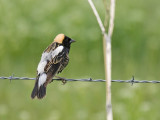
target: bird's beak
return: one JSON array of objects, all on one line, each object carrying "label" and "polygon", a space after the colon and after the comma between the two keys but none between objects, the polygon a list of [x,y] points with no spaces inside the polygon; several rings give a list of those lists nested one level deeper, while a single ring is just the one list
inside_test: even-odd
[{"label": "bird's beak", "polygon": [[71,39],[70,42],[71,43],[76,42],[76,41]]}]

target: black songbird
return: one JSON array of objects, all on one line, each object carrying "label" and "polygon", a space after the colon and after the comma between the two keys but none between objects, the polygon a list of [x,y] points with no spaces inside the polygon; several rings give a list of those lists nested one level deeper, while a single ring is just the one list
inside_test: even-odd
[{"label": "black songbird", "polygon": [[42,54],[41,59],[38,65],[37,70],[37,75],[35,85],[32,92],[31,97],[33,99],[37,96],[38,99],[42,99],[46,94],[46,88],[48,84],[49,83],[51,82],[53,77],[57,74],[61,72],[67,65],[69,61],[69,57],[68,55],[70,50],[70,46],[72,42],[76,42],[75,41],[68,37],[63,34],[58,34],[55,38],[53,42],[46,48]]}]

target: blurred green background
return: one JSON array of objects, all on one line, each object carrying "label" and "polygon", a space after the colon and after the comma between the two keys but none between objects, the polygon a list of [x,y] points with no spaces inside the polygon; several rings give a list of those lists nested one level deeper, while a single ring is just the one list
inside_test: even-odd
[{"label": "blurred green background", "polygon": [[[104,79],[103,53],[101,32],[94,15],[87,1],[88,0],[13,0],[0,0],[0,76],[9,76],[13,74],[20,77],[24,76],[31,77],[36,77],[36,69],[43,51],[52,41],[58,33],[63,33],[77,41],[76,43],[72,44],[70,55],[70,62],[66,69],[59,75],[68,78],[83,78]],[[31,100],[30,95],[34,85],[34,81],[12,81],[11,83],[7,80],[0,80],[0,119],[3,120],[105,120],[105,83],[70,82],[65,85],[61,85],[62,83],[56,81],[48,86],[47,91],[47,96],[42,100]],[[117,0],[116,5],[116,9],[115,26],[112,41],[112,79],[131,79],[132,75],[135,75],[135,78],[141,80],[160,80],[160,53],[159,55],[160,47],[160,11],[160,1],[156,0]],[[160,119],[159,111],[160,107],[160,88],[159,84],[135,84],[132,87],[130,84],[112,83],[112,94],[113,114],[115,120],[156,120]],[[104,19],[104,10],[103,1],[98,1],[94,0],[94,1],[102,19]]]}]

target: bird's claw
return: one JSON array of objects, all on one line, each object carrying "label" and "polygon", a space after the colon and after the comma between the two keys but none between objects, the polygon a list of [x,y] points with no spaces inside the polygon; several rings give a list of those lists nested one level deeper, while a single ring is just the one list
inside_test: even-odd
[{"label": "bird's claw", "polygon": [[51,84],[53,82],[53,78],[50,82]]},{"label": "bird's claw", "polygon": [[54,76],[60,79],[61,81],[62,79],[62,85],[64,85],[68,82],[67,81],[65,78],[57,76]]},{"label": "bird's claw", "polygon": [[65,85],[67,82],[65,79],[62,79],[62,85]]}]

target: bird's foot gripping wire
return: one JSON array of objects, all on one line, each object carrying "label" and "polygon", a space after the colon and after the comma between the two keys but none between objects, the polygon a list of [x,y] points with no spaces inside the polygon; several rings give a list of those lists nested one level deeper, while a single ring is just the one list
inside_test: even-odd
[{"label": "bird's foot gripping wire", "polygon": [[62,79],[62,85],[64,85],[68,82],[67,81],[65,78],[57,76],[54,76],[60,79],[61,81]]}]

